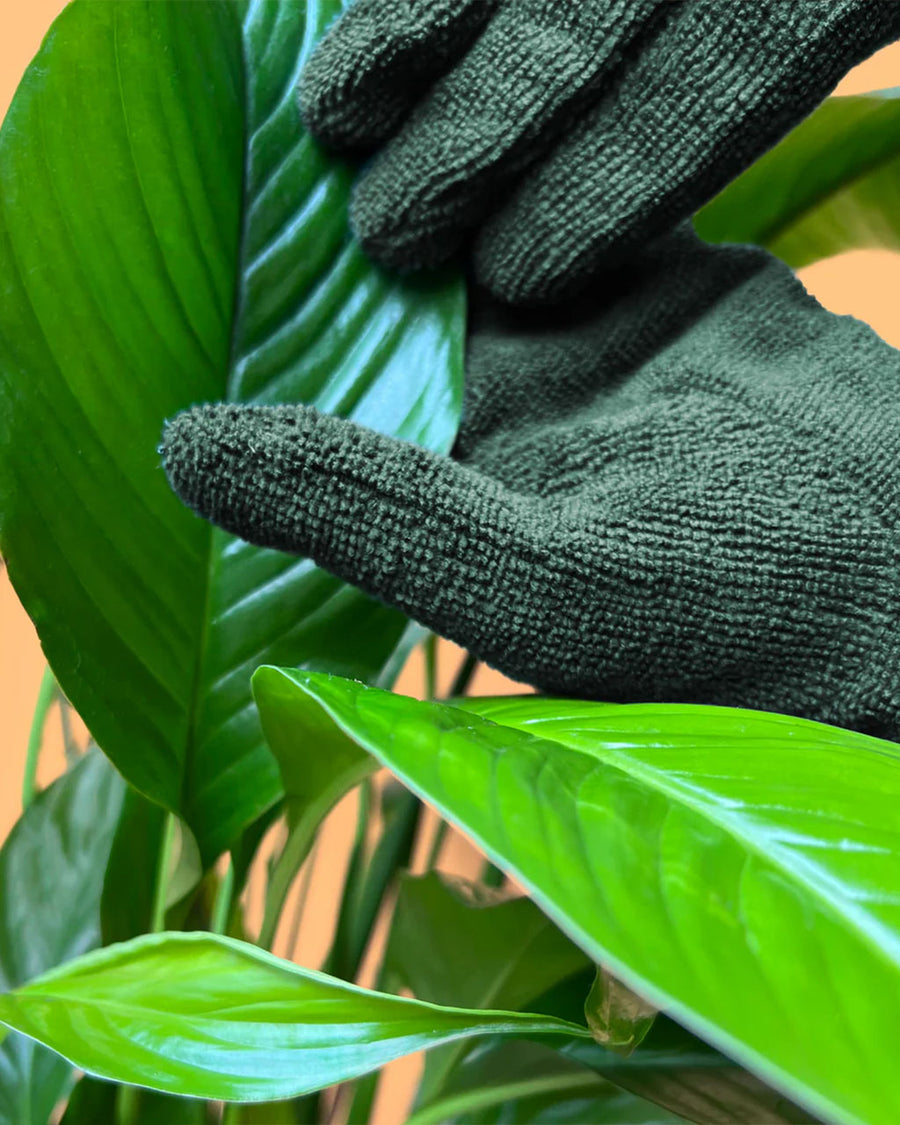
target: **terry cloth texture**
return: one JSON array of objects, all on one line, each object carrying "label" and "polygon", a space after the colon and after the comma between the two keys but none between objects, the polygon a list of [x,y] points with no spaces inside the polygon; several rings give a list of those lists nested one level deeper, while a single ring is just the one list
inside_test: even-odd
[{"label": "terry cloth texture", "polygon": [[301,110],[311,130],[336,150],[366,152],[384,145],[356,189],[351,216],[357,235],[370,255],[388,266],[406,269],[437,265],[453,256],[477,230],[473,259],[478,280],[507,302],[536,303],[558,300],[578,289],[601,264],[660,234],[691,214],[811,111],[853,65],[900,34],[900,4],[895,0],[356,0],[322,40],[301,77]]},{"label": "terry cloth texture", "polygon": [[900,736],[900,577],[896,512],[900,511],[900,355],[861,322],[824,311],[783,264],[756,248],[706,246],[684,228],[647,249],[567,310],[526,311],[482,303],[470,338],[464,422],[449,459],[304,406],[201,405],[168,424],[161,452],[171,485],[194,511],[251,542],[311,557],[321,566],[408,614],[514,678],[549,692],[600,700],[698,702],[786,712],[893,738]]}]

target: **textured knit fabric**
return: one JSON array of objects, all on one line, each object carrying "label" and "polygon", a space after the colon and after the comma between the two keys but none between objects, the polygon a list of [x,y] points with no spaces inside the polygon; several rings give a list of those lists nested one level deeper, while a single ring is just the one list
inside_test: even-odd
[{"label": "textured knit fabric", "polygon": [[529,312],[489,305],[477,311],[469,349],[464,423],[451,459],[304,407],[202,406],[179,416],[167,426],[161,453],[172,486],[196,512],[254,543],[302,554],[465,647],[509,675],[552,693],[603,700],[695,702],[777,710],[893,737],[900,736],[900,563],[896,513],[900,512],[900,356],[863,323],[826,312],[779,261],[752,247],[706,247],[683,229],[654,245],[567,310]]},{"label": "textured knit fabric", "polygon": [[367,252],[385,264],[403,269],[435,265],[453,256],[477,230],[473,255],[479,280],[507,302],[537,303],[559,299],[580,287],[602,262],[666,231],[693,212],[806,115],[856,62],[900,34],[900,4],[895,0],[356,0],[321,42],[302,75],[300,95],[305,121],[325,142],[341,150],[372,151],[388,140],[357,188],[351,217]]}]

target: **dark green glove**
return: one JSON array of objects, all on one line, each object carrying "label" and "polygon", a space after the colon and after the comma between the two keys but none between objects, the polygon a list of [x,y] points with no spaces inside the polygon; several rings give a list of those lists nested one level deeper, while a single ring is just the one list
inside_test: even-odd
[{"label": "dark green glove", "polygon": [[751,247],[708,247],[683,230],[655,245],[565,313],[484,310],[471,334],[464,424],[451,460],[304,407],[198,406],[169,423],[161,451],[174,490],[197,512],[254,543],[302,554],[455,641],[511,676],[553,693],[615,701],[682,701],[772,709],[900,738],[900,400],[900,356],[863,323],[826,312],[780,262]]},{"label": "dark green glove", "polygon": [[353,204],[353,225],[367,252],[385,264],[405,269],[435,265],[451,257],[478,227],[474,264],[480,281],[506,301],[531,303],[557,299],[581,286],[603,260],[657,236],[687,217],[804,117],[855,63],[900,34],[900,4],[895,0],[356,0],[318,46],[301,79],[301,106],[308,125],[327,143],[342,150],[371,151],[397,132],[362,179]]}]

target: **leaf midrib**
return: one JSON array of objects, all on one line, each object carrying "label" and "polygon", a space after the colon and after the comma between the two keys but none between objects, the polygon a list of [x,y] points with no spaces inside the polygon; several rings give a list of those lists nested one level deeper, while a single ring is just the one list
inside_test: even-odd
[{"label": "leaf midrib", "polygon": [[[225,399],[231,401],[241,307],[243,268],[248,230],[250,117],[249,79],[250,69],[247,47],[246,26],[258,0],[250,0],[243,15],[236,21],[240,37],[241,67],[243,103],[242,110],[242,163],[238,230],[227,366],[224,375]],[[215,567],[219,559],[215,546],[215,529],[210,523],[206,529],[206,561],[203,588],[203,599],[197,655],[189,697],[187,716],[187,735],[180,793],[180,809],[182,813],[190,807],[194,785],[201,705],[209,647]]]}]

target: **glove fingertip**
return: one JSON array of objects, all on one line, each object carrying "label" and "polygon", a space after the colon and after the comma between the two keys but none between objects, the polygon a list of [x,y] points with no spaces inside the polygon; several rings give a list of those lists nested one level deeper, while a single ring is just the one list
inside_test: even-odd
[{"label": "glove fingertip", "polygon": [[353,232],[367,255],[382,266],[402,272],[438,268],[451,260],[459,248],[462,237],[453,220],[452,214],[436,215],[431,207],[417,196],[415,186],[397,172],[398,161],[394,160],[392,150],[388,147],[359,182],[351,200],[350,221]]}]

